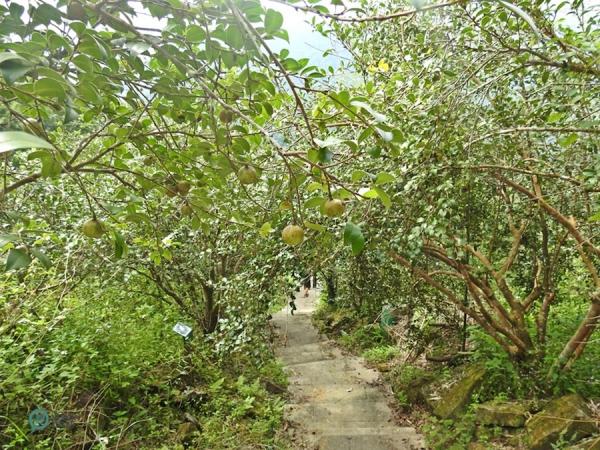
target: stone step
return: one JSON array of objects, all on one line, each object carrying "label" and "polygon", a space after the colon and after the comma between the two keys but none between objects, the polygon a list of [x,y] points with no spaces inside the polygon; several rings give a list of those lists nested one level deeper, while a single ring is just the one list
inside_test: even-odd
[{"label": "stone step", "polygon": [[[307,398],[313,403],[307,404],[286,405],[284,412],[285,416],[298,423],[313,423],[313,428],[317,430],[321,430],[325,431],[331,427],[338,428],[366,428],[389,426],[392,422],[392,417],[389,408],[385,402],[374,402],[367,398],[350,400],[343,402],[335,402],[321,401],[313,396],[307,394]],[[368,416],[365,416],[364,411],[368,411]]]},{"label": "stone step", "polygon": [[416,433],[409,428],[404,431],[402,435],[388,434],[383,435],[376,433],[368,434],[350,435],[338,433],[334,434],[325,434],[317,441],[319,450],[416,450],[425,449]]}]

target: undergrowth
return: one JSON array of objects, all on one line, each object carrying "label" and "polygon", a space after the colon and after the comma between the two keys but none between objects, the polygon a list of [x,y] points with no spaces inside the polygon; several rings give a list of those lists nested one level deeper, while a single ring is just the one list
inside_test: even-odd
[{"label": "undergrowth", "polygon": [[[0,445],[4,449],[95,448],[180,449],[187,448],[225,449],[252,448],[286,448],[276,435],[282,424],[283,401],[278,395],[286,386],[286,376],[266,346],[256,346],[262,349],[259,356],[249,356],[240,351],[220,358],[200,334],[186,344],[170,330],[179,317],[172,310],[142,296],[127,296],[117,290],[105,290],[100,298],[82,288],[65,300],[57,313],[52,302],[40,302],[36,315],[24,315],[9,332],[0,337]],[[36,407],[44,407],[49,413],[52,422],[44,431],[29,433],[28,413]]]}]

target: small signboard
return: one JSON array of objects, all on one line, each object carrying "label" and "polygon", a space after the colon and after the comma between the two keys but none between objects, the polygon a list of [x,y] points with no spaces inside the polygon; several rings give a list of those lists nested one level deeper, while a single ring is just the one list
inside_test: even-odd
[{"label": "small signboard", "polygon": [[192,328],[182,323],[178,322],[173,328],[173,331],[183,337],[184,340],[187,340],[191,338],[192,334]]},{"label": "small signboard", "polygon": [[31,411],[28,417],[28,421],[30,426],[31,432],[41,431],[45,430],[48,426],[50,422],[49,414],[47,410],[41,407],[38,407],[32,411]]}]

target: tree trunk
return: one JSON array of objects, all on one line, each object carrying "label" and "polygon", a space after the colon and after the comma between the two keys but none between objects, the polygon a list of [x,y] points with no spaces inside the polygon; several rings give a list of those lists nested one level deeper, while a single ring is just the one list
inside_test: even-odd
[{"label": "tree trunk", "polygon": [[564,348],[554,364],[549,375],[552,375],[563,370],[569,369],[572,365],[583,352],[588,342],[590,337],[600,322],[600,291],[597,291],[592,294],[590,307],[586,316],[574,334]]},{"label": "tree trunk", "polygon": [[332,275],[328,276],[326,274],[325,279],[325,280],[327,288],[327,301],[331,304],[335,302],[336,294],[336,289],[335,280],[333,276]]},{"label": "tree trunk", "polygon": [[216,328],[218,321],[218,306],[215,301],[214,296],[214,289],[207,285],[203,284],[204,302],[204,311],[203,324],[202,324],[205,334],[210,334],[214,332]]}]

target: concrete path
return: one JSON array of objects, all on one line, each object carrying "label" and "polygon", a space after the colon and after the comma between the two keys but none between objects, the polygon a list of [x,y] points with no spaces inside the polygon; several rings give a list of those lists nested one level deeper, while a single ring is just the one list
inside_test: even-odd
[{"label": "concrete path", "polygon": [[291,400],[286,406],[285,417],[292,427],[292,437],[295,449],[326,450],[408,450],[425,448],[420,437],[413,428],[396,426],[384,394],[377,385],[379,373],[366,367],[360,358],[344,355],[331,342],[320,337],[311,322],[311,314],[314,310],[318,292],[311,289],[309,298],[301,298],[298,293],[296,303],[298,309],[292,317],[289,313],[289,307],[274,315],[273,321],[278,333],[277,355],[283,362],[289,375]]}]

